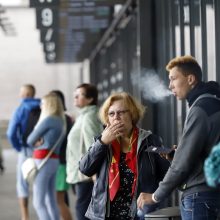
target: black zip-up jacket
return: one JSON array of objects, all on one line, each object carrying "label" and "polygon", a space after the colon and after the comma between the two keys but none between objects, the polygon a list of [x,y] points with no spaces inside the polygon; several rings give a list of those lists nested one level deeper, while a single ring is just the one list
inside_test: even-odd
[{"label": "black zip-up jacket", "polygon": [[200,82],[192,89],[188,95],[187,100],[190,108],[187,115],[184,126],[182,136],[178,145],[171,165],[165,177],[154,194],[156,198],[160,201],[166,198],[176,187],[183,191],[183,196],[198,192],[211,191],[216,190],[209,187],[206,183],[203,168],[205,158],[207,157],[213,146],[217,144],[220,140],[220,88],[218,83],[211,81],[207,83]]},{"label": "black zip-up jacket", "polygon": [[[110,204],[108,186],[108,174],[111,160],[112,156],[111,146],[102,144],[99,137],[95,141],[90,148],[86,155],[80,160],[79,168],[81,172],[88,176],[93,176],[95,173],[97,177],[93,190],[90,204],[86,213],[86,217],[93,220],[104,220],[106,216],[109,216],[110,212]],[[159,183],[163,178],[169,166],[169,162],[165,160],[155,153],[150,153],[146,151],[147,147],[152,145],[156,146],[160,146],[161,142],[160,138],[148,131],[142,130],[144,129],[139,129],[138,142],[138,153],[137,157],[138,175],[138,179],[136,188],[135,193],[131,207],[131,215],[133,219],[136,214],[136,201],[141,191],[150,193],[154,192],[157,187]]]}]

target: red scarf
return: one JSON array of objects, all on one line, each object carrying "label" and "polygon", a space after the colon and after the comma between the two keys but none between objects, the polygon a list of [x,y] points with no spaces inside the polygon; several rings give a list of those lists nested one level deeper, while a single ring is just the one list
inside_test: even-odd
[{"label": "red scarf", "polygon": [[[114,198],[117,192],[120,187],[120,174],[119,170],[120,156],[120,144],[118,140],[114,140],[112,143],[112,150],[113,154],[109,172],[109,188],[110,200],[112,201]],[[132,196],[133,194],[136,186],[137,172],[137,150],[138,132],[138,128],[135,127],[132,132],[131,140],[130,141],[131,146],[131,151],[127,153],[126,154],[126,163],[133,173],[134,175],[134,179],[132,187]]]}]

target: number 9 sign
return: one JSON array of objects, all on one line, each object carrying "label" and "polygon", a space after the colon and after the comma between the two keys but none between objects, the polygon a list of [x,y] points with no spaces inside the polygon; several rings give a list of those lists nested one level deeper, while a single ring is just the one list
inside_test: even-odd
[{"label": "number 9 sign", "polygon": [[41,16],[42,22],[41,22],[44,27],[50,27],[53,23],[53,12],[51,8],[44,8],[41,12]]},{"label": "number 9 sign", "polygon": [[36,9],[37,19],[37,27],[38,29],[49,28],[59,28],[57,27],[58,23],[58,12],[56,8],[51,8],[47,7],[45,8],[38,8]]}]

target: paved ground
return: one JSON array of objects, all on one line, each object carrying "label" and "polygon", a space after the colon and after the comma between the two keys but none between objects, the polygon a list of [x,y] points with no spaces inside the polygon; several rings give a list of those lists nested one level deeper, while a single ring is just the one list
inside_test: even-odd
[{"label": "paved ground", "polygon": [[[4,148],[3,153],[5,168],[5,173],[2,175],[0,175],[0,220],[20,220],[20,214],[17,201],[16,194],[16,165],[17,155],[15,151],[11,149],[5,149]],[[32,197],[30,200],[30,210],[31,220],[37,220],[37,218],[34,210],[32,206]],[[71,193],[71,202],[70,200],[71,206],[71,210],[73,210],[74,204],[74,199],[71,192],[70,191],[69,196]]]}]

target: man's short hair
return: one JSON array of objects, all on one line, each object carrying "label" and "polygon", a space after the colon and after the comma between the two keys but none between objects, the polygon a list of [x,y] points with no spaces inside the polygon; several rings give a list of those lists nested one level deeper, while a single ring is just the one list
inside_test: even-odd
[{"label": "man's short hair", "polygon": [[184,55],[186,56],[180,56],[173,59],[169,61],[169,62],[166,67],[166,70],[169,71],[175,67],[177,67],[182,73],[185,76],[192,74],[193,75],[196,77],[197,81],[201,81],[202,79],[202,70],[200,66],[194,57],[193,57],[189,55]]},{"label": "man's short hair", "polygon": [[30,84],[26,84],[22,86],[27,89],[28,97],[34,97],[35,95],[36,90],[35,89],[34,85]]}]

